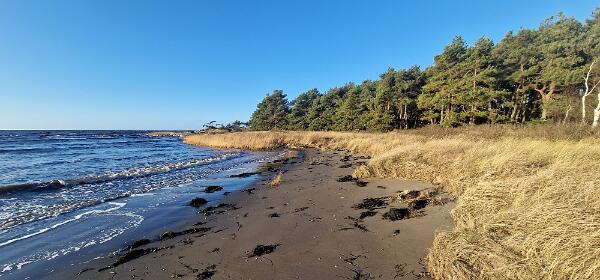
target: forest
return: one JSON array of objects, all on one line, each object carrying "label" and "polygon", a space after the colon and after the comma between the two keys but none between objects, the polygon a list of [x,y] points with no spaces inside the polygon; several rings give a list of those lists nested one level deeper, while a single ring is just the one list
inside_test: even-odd
[{"label": "forest", "polygon": [[366,80],[359,84],[350,83],[321,92],[316,89],[310,89],[290,101],[282,90],[276,90],[266,96],[257,106],[248,124],[252,130],[275,130],[352,131],[359,130],[388,131],[398,129],[407,129],[430,125],[453,127],[465,125],[511,123],[553,123],[557,124],[578,123],[587,126],[598,127],[600,120],[600,7],[584,22],[560,13],[545,20],[535,29],[522,28],[517,32],[509,31],[497,44],[484,36],[469,46],[461,36],[457,36],[435,57],[432,65],[424,69],[418,66],[402,69],[390,68],[379,76],[378,80]]}]

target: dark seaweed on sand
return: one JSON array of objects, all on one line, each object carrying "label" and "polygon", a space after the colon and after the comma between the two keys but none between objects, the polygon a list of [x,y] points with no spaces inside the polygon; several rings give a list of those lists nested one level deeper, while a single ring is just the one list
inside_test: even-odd
[{"label": "dark seaweed on sand", "polygon": [[429,203],[430,202],[426,199],[418,199],[410,202],[408,207],[411,209],[417,210],[425,208]]},{"label": "dark seaweed on sand", "polygon": [[257,172],[243,172],[245,173],[236,174],[238,175],[234,175],[228,176],[231,178],[241,178],[250,177],[250,176],[258,174]]},{"label": "dark seaweed on sand", "polygon": [[215,192],[220,191],[223,189],[221,186],[207,186],[206,188],[205,186],[204,192],[207,193],[211,193]]},{"label": "dark seaweed on sand", "polygon": [[277,247],[281,245],[279,244],[273,244],[271,245],[257,245],[249,255],[249,257],[257,257],[274,252]]},{"label": "dark seaweed on sand", "polygon": [[137,249],[131,250],[120,256],[117,259],[114,263],[108,266],[102,268],[97,271],[103,271],[107,269],[114,268],[120,265],[141,257],[145,255],[165,249],[165,247],[162,248],[157,248]]},{"label": "dark seaweed on sand", "polygon": [[367,186],[368,182],[363,181],[359,180],[356,180],[356,185],[359,187],[363,187]]},{"label": "dark seaweed on sand", "polygon": [[222,203],[216,206],[210,206],[204,209],[202,212],[203,215],[208,216],[216,214],[220,214],[230,210],[232,210],[239,209],[233,204]]},{"label": "dark seaweed on sand", "polygon": [[151,253],[154,249],[137,249],[129,251],[128,252],[118,258],[110,267],[112,267],[113,268],[130,261]]},{"label": "dark seaweed on sand", "polygon": [[209,202],[206,199],[197,197],[190,201],[189,205],[193,207],[199,207]]},{"label": "dark seaweed on sand", "polygon": [[376,215],[377,213],[376,211],[368,210],[369,211],[365,211],[360,214],[359,219],[361,220],[367,217],[371,217]]},{"label": "dark seaweed on sand", "polygon": [[202,272],[197,275],[196,279],[202,280],[209,279],[215,275],[216,273],[216,265],[211,265],[207,267],[206,267]]},{"label": "dark seaweed on sand", "polygon": [[175,237],[188,234],[199,233],[204,233],[212,229],[210,228],[212,227],[194,227],[196,228],[192,228],[177,232],[169,231],[166,232],[160,235],[159,239],[162,241],[162,240],[166,240],[171,239]]},{"label": "dark seaweed on sand", "polygon": [[364,199],[359,203],[354,206],[352,206],[356,209],[367,209],[372,210],[378,208],[387,206],[389,204],[385,201],[385,197],[381,197],[377,198],[368,198]]},{"label": "dark seaweed on sand", "polygon": [[150,240],[148,239],[141,239],[134,242],[130,245],[125,248],[125,250],[130,251],[141,246],[146,245],[150,243]]},{"label": "dark seaweed on sand", "polygon": [[412,214],[410,209],[406,208],[389,208],[391,209],[387,212],[383,214],[383,219],[388,219],[392,221],[400,220],[408,218],[410,218],[411,214]]},{"label": "dark seaweed on sand", "polygon": [[341,177],[340,177],[336,180],[339,182],[346,182],[353,181],[356,179],[354,178],[350,175],[346,175]]}]

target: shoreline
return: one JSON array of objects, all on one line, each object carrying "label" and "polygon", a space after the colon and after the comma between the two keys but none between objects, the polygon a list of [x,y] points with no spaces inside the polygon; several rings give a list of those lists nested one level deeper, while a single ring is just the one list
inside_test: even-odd
[{"label": "shoreline", "polygon": [[[208,210],[200,208],[198,216],[181,228],[173,229],[170,233],[162,234],[158,241],[141,241],[118,257],[82,263],[53,276],[53,278],[100,279],[125,279],[138,278],[161,279],[167,278],[200,279],[420,279],[427,277],[424,261],[437,229],[449,229],[453,225],[449,212],[455,204],[443,194],[437,193],[434,186],[424,183],[391,179],[371,179],[357,180],[349,177],[354,167],[365,163],[365,159],[343,151],[322,151],[303,148],[296,157],[276,164],[267,164],[268,170],[244,190],[227,195],[218,205],[211,205]],[[271,181],[276,176],[282,181],[273,187]]]}]

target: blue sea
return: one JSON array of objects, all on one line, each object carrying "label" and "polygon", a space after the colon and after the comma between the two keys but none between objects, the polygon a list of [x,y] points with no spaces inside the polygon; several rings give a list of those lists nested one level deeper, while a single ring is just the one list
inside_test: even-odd
[{"label": "blue sea", "polygon": [[[242,151],[223,151],[185,145],[178,137],[148,137],[144,131],[0,131],[0,279],[40,278],[50,275],[56,270],[67,265],[114,253],[127,244],[141,238],[153,238],[169,228],[184,224],[198,214],[196,209],[186,205],[193,197],[203,197],[213,203],[222,198],[224,192],[240,190],[256,179],[255,177],[239,178],[230,178],[231,175],[254,171],[261,162],[271,160],[279,155],[274,152],[255,153]],[[219,185],[224,188],[223,192],[207,194],[201,192],[206,185]]]}]

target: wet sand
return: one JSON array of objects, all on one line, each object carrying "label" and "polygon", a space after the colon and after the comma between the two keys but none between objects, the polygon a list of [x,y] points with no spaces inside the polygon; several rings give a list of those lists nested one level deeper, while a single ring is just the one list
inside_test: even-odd
[{"label": "wet sand", "polygon": [[[122,255],[107,259],[98,259],[83,263],[56,274],[57,279],[239,279],[428,279],[422,262],[437,230],[451,228],[452,222],[449,212],[455,205],[442,194],[437,194],[432,185],[411,181],[372,179],[356,181],[344,176],[350,175],[356,165],[364,163],[368,159],[352,156],[345,152],[309,150],[300,151],[298,156],[262,174],[262,179],[243,192],[233,193],[226,197],[221,206],[215,205],[207,211],[199,208],[198,220],[148,242],[139,242],[135,248],[124,249]],[[281,173],[281,184],[271,187],[271,179]]]}]

